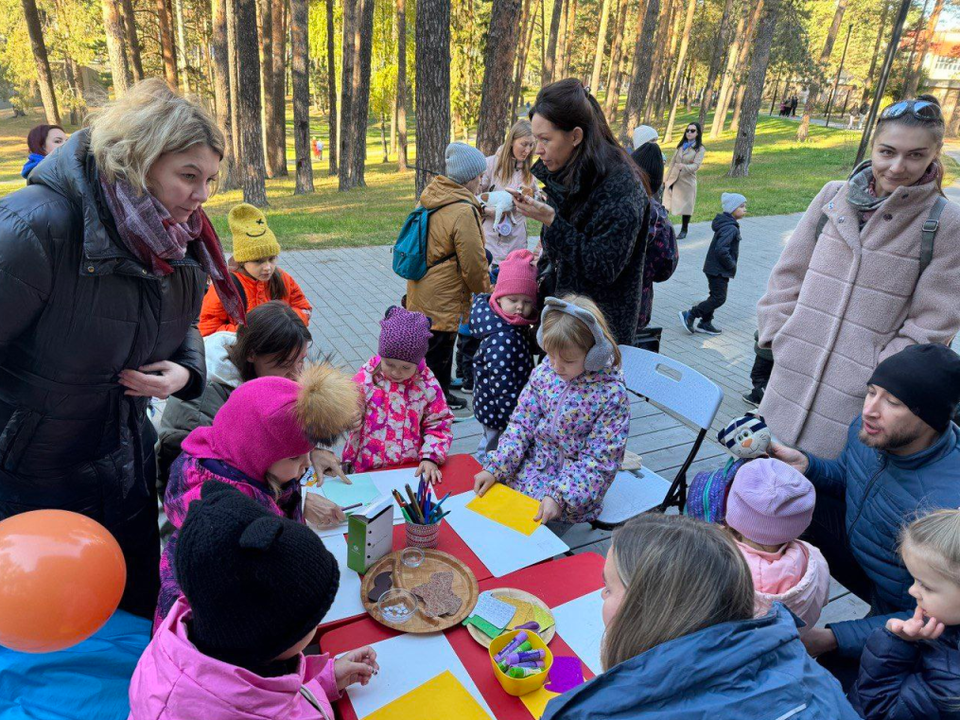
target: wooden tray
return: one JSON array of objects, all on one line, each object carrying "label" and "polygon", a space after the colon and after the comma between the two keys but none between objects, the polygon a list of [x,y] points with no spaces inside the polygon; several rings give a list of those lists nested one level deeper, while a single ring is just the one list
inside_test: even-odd
[{"label": "wooden tray", "polygon": [[[553,618],[550,608],[540,599],[534,595],[525,591],[513,588],[497,588],[490,591],[497,598],[507,597],[527,602],[540,608]],[[472,624],[466,626],[468,631],[475,641],[488,648],[493,640]],[[538,633],[544,644],[549,644],[557,632],[555,623],[545,631]],[[513,623],[503,631],[507,632],[513,629]]]},{"label": "wooden tray", "polygon": [[[361,588],[361,600],[366,610],[371,617],[382,624],[396,630],[415,634],[437,632],[461,623],[475,607],[479,593],[478,582],[469,567],[452,555],[435,549],[424,549],[424,562],[419,567],[413,568],[404,565],[400,558],[402,550],[386,555],[365,573]],[[380,613],[376,603],[371,603],[368,598],[375,576],[386,571],[393,572],[393,587],[409,590],[418,585],[428,582],[433,572],[452,571],[454,575],[452,590],[462,601],[459,611],[454,615],[432,618],[424,614],[420,607],[415,615],[405,622],[397,624],[385,619]]]}]

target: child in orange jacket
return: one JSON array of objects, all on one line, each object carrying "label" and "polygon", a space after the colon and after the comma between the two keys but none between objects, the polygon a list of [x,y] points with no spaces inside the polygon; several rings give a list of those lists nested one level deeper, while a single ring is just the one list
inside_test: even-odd
[{"label": "child in orange jacket", "polygon": [[[246,311],[271,300],[280,300],[288,304],[301,318],[305,325],[309,325],[312,307],[297,283],[292,277],[277,266],[277,259],[280,252],[280,246],[274,234],[267,225],[265,215],[252,205],[241,203],[230,211],[228,218],[233,238],[233,259],[240,267],[232,272],[235,282],[242,288]],[[211,286],[204,297],[200,317],[199,328],[202,335],[207,336],[219,331],[236,331],[237,326],[227,314],[218,296]]]}]

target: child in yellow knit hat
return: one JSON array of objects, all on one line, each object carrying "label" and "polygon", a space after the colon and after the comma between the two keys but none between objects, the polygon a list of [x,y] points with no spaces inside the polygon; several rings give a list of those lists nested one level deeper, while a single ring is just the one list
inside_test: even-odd
[{"label": "child in yellow knit hat", "polygon": [[[308,326],[312,307],[295,280],[277,266],[280,246],[263,213],[258,208],[242,202],[230,211],[228,219],[233,239],[233,265],[237,266],[233,273],[234,281],[242,291],[247,311],[270,300],[280,300],[288,304]],[[210,287],[203,301],[199,325],[201,335],[207,336],[219,331],[236,331],[236,326],[226,312],[218,296]]]}]

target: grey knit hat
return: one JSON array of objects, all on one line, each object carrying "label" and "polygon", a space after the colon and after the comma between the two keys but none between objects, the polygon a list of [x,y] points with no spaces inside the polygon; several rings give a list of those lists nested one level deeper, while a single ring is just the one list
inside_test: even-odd
[{"label": "grey knit hat", "polygon": [[464,143],[458,142],[451,142],[445,150],[446,176],[452,180],[462,185],[470,182],[486,170],[486,158],[479,150]]},{"label": "grey knit hat", "polygon": [[722,210],[726,213],[732,214],[737,209],[748,201],[744,195],[737,193],[722,193],[721,198],[721,202]]}]

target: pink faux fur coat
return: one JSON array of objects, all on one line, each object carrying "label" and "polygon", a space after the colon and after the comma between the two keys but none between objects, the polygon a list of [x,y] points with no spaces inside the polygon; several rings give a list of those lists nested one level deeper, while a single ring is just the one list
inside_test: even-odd
[{"label": "pink faux fur coat", "polygon": [[[769,279],[767,291],[758,304],[759,338],[761,347],[772,347],[775,364],[760,410],[777,439],[827,459],[837,457],[845,445],[849,423],[861,412],[867,382],[878,362],[914,343],[949,343],[960,328],[960,209],[951,201],[942,212],[931,263],[919,277],[920,231],[938,194],[935,182],[899,188],[882,203],[860,231],[857,210],[847,199],[849,184],[829,181],[811,203],[783,251]],[[829,218],[819,239],[814,235],[822,211]]]}]

